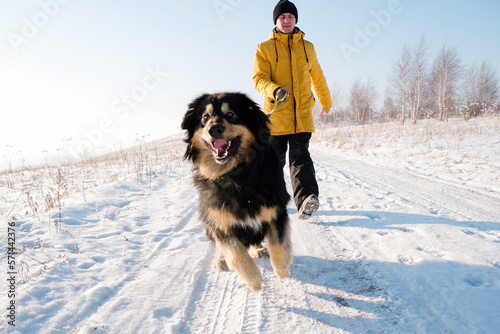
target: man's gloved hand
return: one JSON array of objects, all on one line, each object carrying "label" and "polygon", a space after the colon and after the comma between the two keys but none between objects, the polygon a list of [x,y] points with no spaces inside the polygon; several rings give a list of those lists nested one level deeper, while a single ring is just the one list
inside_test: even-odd
[{"label": "man's gloved hand", "polygon": [[283,87],[281,87],[276,91],[275,95],[277,102],[282,102],[279,104],[286,102],[287,99],[290,93],[289,92],[287,88]]}]

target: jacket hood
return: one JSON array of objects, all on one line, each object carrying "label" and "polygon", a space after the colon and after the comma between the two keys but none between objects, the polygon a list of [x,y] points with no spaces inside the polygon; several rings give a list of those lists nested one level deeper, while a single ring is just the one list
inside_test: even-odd
[{"label": "jacket hood", "polygon": [[293,36],[293,41],[295,42],[301,40],[299,39],[304,39],[305,35],[306,34],[297,27],[296,26],[293,34],[286,34],[279,32],[277,28],[274,28],[271,32],[269,36],[270,41],[271,40],[276,40],[288,43],[288,39],[290,35]]},{"label": "jacket hood", "polygon": [[304,41],[305,33],[301,31],[298,27],[295,27],[293,34],[286,34],[279,32],[276,26],[271,32],[269,36],[269,40],[274,42],[275,46],[276,60],[278,63],[279,59],[278,47],[276,47],[276,43],[279,42],[285,45],[290,45],[295,46],[300,41],[304,48],[304,52],[306,56],[306,61],[309,62],[309,59],[308,59]]}]

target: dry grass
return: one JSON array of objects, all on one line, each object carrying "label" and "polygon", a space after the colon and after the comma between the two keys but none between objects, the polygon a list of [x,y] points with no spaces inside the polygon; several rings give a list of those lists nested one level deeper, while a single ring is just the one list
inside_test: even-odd
[{"label": "dry grass", "polygon": [[[0,202],[4,203],[0,208],[0,216],[21,220],[32,216],[39,222],[48,220],[57,233],[61,232],[61,224],[64,219],[62,212],[67,198],[79,195],[86,202],[88,192],[91,188],[125,179],[134,174],[136,182],[151,187],[154,179],[160,176],[174,172],[182,162],[183,150],[182,138],[172,138],[146,144],[142,143],[134,147],[99,156],[87,158],[76,162],[65,162],[59,165],[27,166],[13,170],[0,172]],[[402,125],[397,122],[387,123],[379,123],[362,126],[347,125],[335,127],[328,125],[319,125],[312,140],[345,152],[353,152],[358,155],[375,157],[383,155],[385,160],[392,159],[427,157],[433,158],[433,164],[452,166],[454,161],[476,161],[480,159],[491,158],[480,152],[462,152],[460,148],[472,138],[478,135],[500,141],[500,116],[491,116],[473,119],[466,121],[462,119],[451,119],[447,122],[440,122],[433,120],[422,121],[414,125]],[[458,157],[449,157],[450,147],[457,151]],[[491,152],[492,158],[500,152]]]},{"label": "dry grass", "polygon": [[421,121],[414,125],[410,124],[401,125],[395,122],[389,123],[380,123],[362,126],[354,126],[350,125],[337,127],[319,126],[313,138],[314,141],[340,154],[381,166],[404,168],[416,172],[437,177],[454,178],[465,185],[485,187],[491,191],[499,191],[500,169],[500,116],[489,116],[472,119],[467,121],[463,119],[451,119],[447,122],[441,122],[434,120]]},{"label": "dry grass", "polygon": [[66,198],[79,194],[86,203],[88,189],[105,184],[125,179],[131,175],[135,175],[136,182],[151,187],[154,179],[163,174],[171,172],[181,163],[183,152],[177,151],[171,146],[179,147],[180,138],[139,145],[128,149],[95,157],[88,157],[80,161],[70,162],[65,162],[59,165],[25,166],[21,168],[0,172],[0,200],[5,203],[0,210],[0,216],[18,220],[34,217],[39,222],[48,220],[57,233],[61,232],[61,224],[64,218],[62,213]]},{"label": "dry grass", "polygon": [[401,125],[397,122],[383,123],[377,123],[361,126],[349,125],[334,127],[323,125],[318,126],[313,141],[318,142],[344,150],[352,150],[363,154],[370,150],[382,147],[391,148],[395,154],[399,150],[426,146],[429,150],[434,149],[441,143],[446,143],[447,148],[451,142],[456,148],[460,148],[460,143],[478,135],[497,137],[500,141],[500,116],[489,116],[466,121],[462,119],[451,119],[447,122],[441,122],[434,120],[425,120],[414,125],[410,124]]}]

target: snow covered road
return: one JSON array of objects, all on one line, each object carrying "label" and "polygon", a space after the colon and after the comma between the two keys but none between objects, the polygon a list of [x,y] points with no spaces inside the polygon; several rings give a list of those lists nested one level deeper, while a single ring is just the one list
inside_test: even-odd
[{"label": "snow covered road", "polygon": [[332,157],[326,150],[315,150],[318,177],[322,180],[322,191],[328,206],[323,205],[314,220],[326,229],[324,235],[342,235],[348,252],[360,259],[365,268],[377,282],[375,286],[384,291],[391,303],[389,309],[396,314],[394,320],[399,323],[394,328],[383,326],[375,332],[413,332],[430,333],[437,332],[482,333],[494,332],[500,325],[498,318],[500,306],[498,296],[500,248],[500,198],[498,194],[482,189],[477,189],[399,168],[381,167],[360,161]]},{"label": "snow covered road", "polygon": [[179,163],[173,172],[160,175],[149,184],[137,182],[133,176],[94,188],[86,193],[85,198],[75,196],[65,203],[62,233],[49,232],[47,226],[34,220],[18,221],[18,242],[26,245],[22,256],[31,266],[29,279],[18,286],[19,315],[15,329],[2,320],[0,331],[18,333],[354,333],[496,333],[500,325],[500,196],[486,187],[472,187],[451,179],[397,167],[382,167],[375,163],[347,157],[316,143],[312,148],[320,190],[321,205],[317,213],[308,221],[297,220],[298,212],[290,202],[289,209],[293,228],[294,259],[290,278],[281,281],[274,275],[268,258],[255,260],[263,273],[264,283],[263,291],[254,295],[235,273],[214,271],[211,264],[216,252],[204,234],[204,229],[197,217],[198,198],[190,177],[190,166],[187,162]]}]

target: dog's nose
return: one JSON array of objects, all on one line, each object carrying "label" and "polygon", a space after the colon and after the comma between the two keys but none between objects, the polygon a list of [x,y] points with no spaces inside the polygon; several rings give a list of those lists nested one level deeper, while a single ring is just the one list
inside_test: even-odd
[{"label": "dog's nose", "polygon": [[224,126],[221,124],[216,124],[212,126],[211,126],[208,131],[212,138],[221,138],[224,131]]}]

